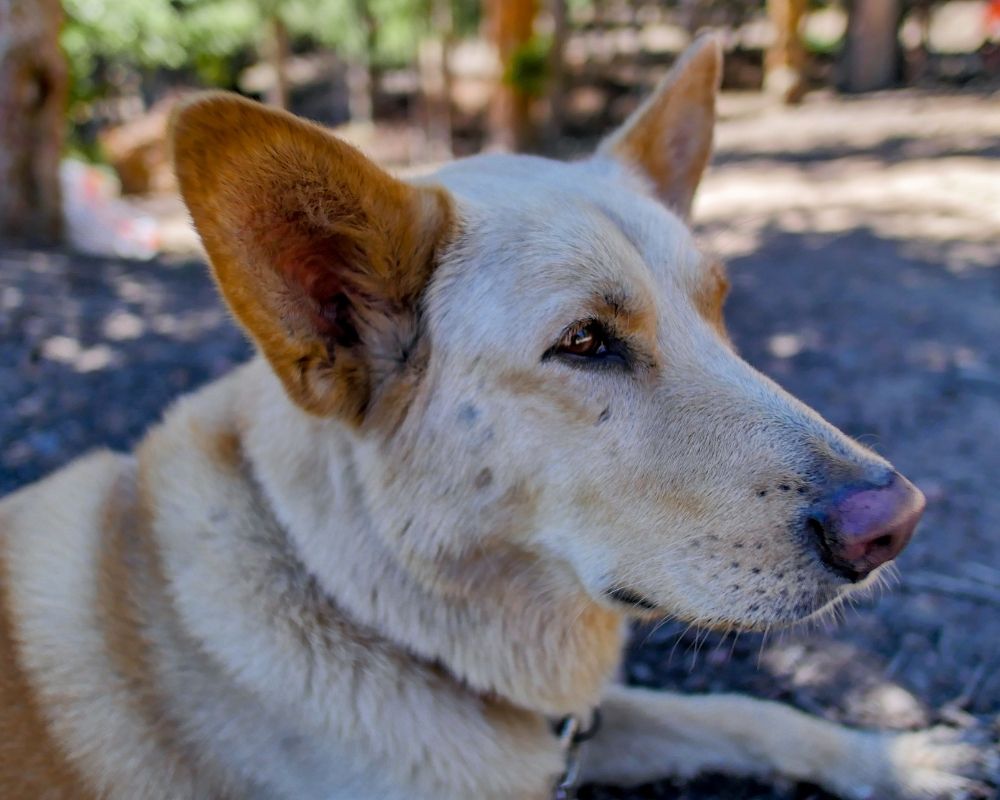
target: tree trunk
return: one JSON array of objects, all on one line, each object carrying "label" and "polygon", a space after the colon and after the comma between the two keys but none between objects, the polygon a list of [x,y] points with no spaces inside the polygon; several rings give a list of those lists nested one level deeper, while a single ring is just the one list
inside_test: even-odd
[{"label": "tree trunk", "polygon": [[265,57],[271,67],[272,81],[266,92],[266,102],[279,108],[289,109],[289,86],[287,74],[287,62],[290,50],[289,37],[286,25],[280,17],[274,15],[268,20],[264,43]]},{"label": "tree trunk", "polygon": [[805,78],[806,54],[800,35],[799,29],[805,10],[805,0],[768,0],[767,8],[774,32],[774,39],[765,56],[765,68],[764,87],[766,92],[779,98],[787,104],[799,103],[806,90]]},{"label": "tree trunk", "polygon": [[374,100],[377,81],[372,65],[373,56],[377,43],[378,29],[376,20],[371,11],[368,0],[354,0],[355,13],[363,29],[364,35],[363,51],[357,58],[351,59],[348,65],[347,74],[349,114],[352,123],[367,125],[372,123],[374,116]]},{"label": "tree trunk", "polygon": [[902,13],[901,0],[854,0],[850,8],[847,39],[842,67],[842,89],[851,92],[872,91],[892,87],[896,82],[900,74],[901,55],[898,37],[898,29]]},{"label": "tree trunk", "polygon": [[549,108],[548,133],[553,139],[561,136],[565,115],[565,103],[566,81],[564,56],[569,30],[567,0],[547,0],[552,18],[552,39],[548,67],[548,102]]},{"label": "tree trunk", "polygon": [[520,88],[506,80],[513,61],[519,50],[531,40],[538,6],[537,0],[486,0],[487,17],[500,63],[501,75],[490,109],[490,145],[495,148],[509,150],[524,150],[530,146],[533,139],[531,121],[531,97]]},{"label": "tree trunk", "polygon": [[420,45],[419,63],[426,146],[423,156],[430,160],[443,160],[452,157],[452,115],[451,110],[452,88],[450,61],[450,53],[453,24],[451,5],[451,0],[430,0],[431,27],[435,34]]},{"label": "tree trunk", "polygon": [[62,237],[62,216],[59,169],[62,152],[68,82],[66,63],[59,45],[62,11],[58,0],[0,0],[0,237],[53,243]]}]

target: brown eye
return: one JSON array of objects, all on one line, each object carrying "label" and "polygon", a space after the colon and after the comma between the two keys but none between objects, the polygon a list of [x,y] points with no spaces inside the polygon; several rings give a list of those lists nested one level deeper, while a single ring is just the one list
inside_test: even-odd
[{"label": "brown eye", "polygon": [[571,367],[585,369],[621,368],[628,369],[631,364],[631,351],[626,343],[611,333],[601,322],[592,319],[578,321],[564,331],[557,343],[542,355],[542,361],[554,358]]},{"label": "brown eye", "polygon": [[605,331],[599,323],[591,321],[576,324],[565,333],[558,346],[558,351],[567,354],[584,357],[598,357],[603,355],[607,352]]}]

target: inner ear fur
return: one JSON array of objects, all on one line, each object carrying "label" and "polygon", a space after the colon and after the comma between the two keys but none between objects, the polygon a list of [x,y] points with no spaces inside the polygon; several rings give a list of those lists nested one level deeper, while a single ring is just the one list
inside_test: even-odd
[{"label": "inner ear fur", "polygon": [[187,101],[175,112],[171,127],[174,161],[181,191],[210,260],[213,273],[227,304],[264,353],[292,399],[307,411],[360,423],[383,379],[407,357],[417,333],[419,302],[443,246],[453,234],[454,216],[449,195],[439,187],[410,185],[390,176],[352,147],[316,125],[232,94],[208,93]]},{"label": "inner ear fur", "polygon": [[683,54],[652,94],[626,121],[621,127],[602,142],[597,154],[619,160],[649,179],[658,198],[683,218],[689,217],[694,194],[711,156],[713,132],[716,114],[715,105],[722,74],[722,51],[718,40],[710,33],[698,38]]}]

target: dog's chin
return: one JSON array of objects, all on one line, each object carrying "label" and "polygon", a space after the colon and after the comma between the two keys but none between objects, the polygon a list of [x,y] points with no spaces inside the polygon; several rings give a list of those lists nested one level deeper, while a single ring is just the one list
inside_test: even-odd
[{"label": "dog's chin", "polygon": [[626,616],[640,620],[649,621],[671,618],[705,629],[730,632],[759,632],[822,623],[835,618],[846,600],[851,597],[869,594],[886,579],[887,568],[883,566],[875,570],[861,581],[851,582],[825,574],[816,581],[810,590],[795,596],[783,594],[781,603],[761,604],[759,597],[749,598],[751,606],[744,610],[738,602],[719,613],[719,609],[689,609],[685,612],[659,603],[654,598],[629,588],[606,589],[601,594],[600,600]]},{"label": "dog's chin", "polygon": [[838,580],[834,583],[823,582],[815,587],[808,598],[791,598],[784,604],[764,611],[762,618],[751,618],[740,621],[725,622],[714,627],[733,630],[760,631],[812,626],[838,620],[845,602],[853,597],[870,595],[878,586],[883,584],[888,573],[887,566],[877,569],[860,581],[852,582]]},{"label": "dog's chin", "polygon": [[828,608],[841,602],[835,594],[824,600],[814,602],[798,601],[792,605],[783,605],[773,608],[761,608],[758,602],[752,612],[743,613],[738,603],[720,613],[718,609],[689,609],[681,610],[663,605],[649,597],[631,589],[617,588],[603,591],[600,601],[626,616],[638,620],[648,622],[669,618],[706,630],[752,632],[794,626],[822,613]]},{"label": "dog's chin", "polygon": [[862,580],[855,582],[842,581],[826,593],[826,597],[816,603],[816,607],[809,613],[792,622],[791,625],[818,623],[825,622],[836,617],[845,602],[852,598],[862,598],[870,596],[878,587],[884,586],[891,568],[891,562],[875,569]]}]

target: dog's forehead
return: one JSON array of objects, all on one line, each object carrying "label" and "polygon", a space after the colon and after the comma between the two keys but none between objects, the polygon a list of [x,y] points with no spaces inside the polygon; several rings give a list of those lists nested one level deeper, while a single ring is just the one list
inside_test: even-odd
[{"label": "dog's forehead", "polygon": [[452,192],[464,217],[463,236],[458,248],[460,259],[471,268],[470,280],[492,276],[544,285],[547,280],[555,291],[566,276],[558,271],[572,270],[577,291],[622,288],[647,295],[688,296],[698,288],[702,258],[686,225],[652,197],[641,180],[616,162],[602,158],[568,163],[528,156],[490,155],[454,162],[433,177]]}]

